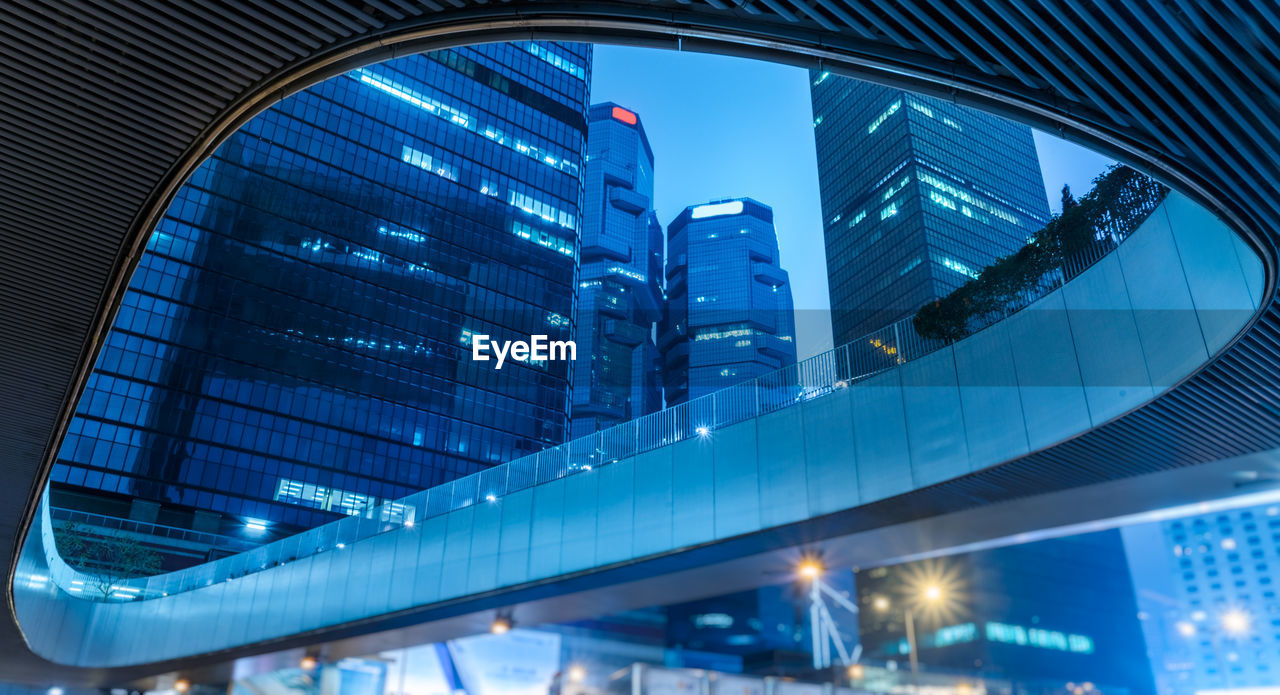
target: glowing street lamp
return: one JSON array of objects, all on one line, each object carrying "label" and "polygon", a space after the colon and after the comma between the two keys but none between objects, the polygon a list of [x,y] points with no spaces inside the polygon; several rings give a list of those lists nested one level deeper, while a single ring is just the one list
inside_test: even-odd
[{"label": "glowing street lamp", "polygon": [[490,633],[497,635],[507,634],[513,627],[513,621],[511,617],[504,615],[498,615],[492,622],[490,628]]},{"label": "glowing street lamp", "polygon": [[804,556],[795,569],[797,575],[809,583],[809,613],[813,663],[814,669],[824,669],[831,666],[832,645],[843,666],[855,665],[861,653],[861,645],[856,646],[851,654],[846,646],[827,605],[828,598],[851,614],[856,615],[859,609],[844,595],[836,591],[823,581],[824,567],[815,555]]},{"label": "glowing street lamp", "polygon": [[935,603],[941,600],[944,596],[942,588],[935,584],[930,584],[923,589],[922,594],[923,600],[929,603]]},{"label": "glowing street lamp", "polygon": [[1250,624],[1249,616],[1241,610],[1232,610],[1223,614],[1221,618],[1221,623],[1224,630],[1229,634],[1235,636],[1241,635],[1248,632]]}]

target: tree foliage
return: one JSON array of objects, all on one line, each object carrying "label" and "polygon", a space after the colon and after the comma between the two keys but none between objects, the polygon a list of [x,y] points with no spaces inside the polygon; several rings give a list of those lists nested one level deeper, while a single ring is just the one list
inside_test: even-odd
[{"label": "tree foliage", "polygon": [[1085,266],[1115,246],[1137,227],[1159,203],[1168,191],[1164,186],[1128,167],[1116,165],[1095,179],[1093,189],[1078,200],[1072,197],[1069,187],[1063,186],[1063,213],[1055,216],[1020,250],[997,260],[982,270],[977,276],[946,296],[922,307],[913,318],[913,327],[921,337],[951,342],[965,337],[1029,303],[1079,272],[1078,268]]},{"label": "tree foliage", "polygon": [[160,555],[135,538],[118,533],[96,533],[75,522],[68,523],[54,530],[55,545],[62,559],[85,576],[85,590],[98,600],[107,601],[121,581],[129,578],[154,575],[160,571],[161,563]]}]

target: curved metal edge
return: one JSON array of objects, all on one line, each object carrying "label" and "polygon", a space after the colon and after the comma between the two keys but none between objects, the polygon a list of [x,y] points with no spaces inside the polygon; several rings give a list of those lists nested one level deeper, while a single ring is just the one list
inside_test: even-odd
[{"label": "curved metal edge", "polygon": [[1264,302],[1229,343],[1182,381],[1190,379],[1227,353],[1252,328],[1278,289],[1277,252],[1258,222],[1223,191],[1176,160],[1162,156],[1153,143],[1106,129],[1104,116],[1076,114],[1045,91],[1041,100],[1029,98],[1023,90],[1006,88],[977,72],[952,63],[876,43],[730,16],[694,11],[652,10],[614,6],[548,5],[536,8],[490,7],[479,10],[451,12],[449,18],[425,17],[385,26],[380,31],[333,46],[323,53],[276,72],[226,108],[165,173],[131,224],[96,311],[98,317],[80,353],[78,373],[66,391],[64,411],[51,435],[11,547],[5,591],[10,618],[17,627],[14,585],[17,561],[28,536],[57,451],[143,251],[147,237],[195,169],[245,123],[281,99],[351,69],[409,54],[481,43],[538,39],[595,42],[720,54],[809,67],[942,98],[1045,130],[1135,166],[1214,212],[1257,253],[1264,267]]}]

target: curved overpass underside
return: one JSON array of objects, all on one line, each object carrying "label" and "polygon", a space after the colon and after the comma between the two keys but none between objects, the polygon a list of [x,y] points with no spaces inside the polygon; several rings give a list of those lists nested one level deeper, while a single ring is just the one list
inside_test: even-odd
[{"label": "curved overpass underside", "polygon": [[1188,194],[1228,221],[1263,260],[1262,311],[1215,361],[1150,404],[1073,439],[1021,458],[1013,465],[944,482],[911,501],[911,514],[922,516],[1280,448],[1280,413],[1275,409],[1280,372],[1280,309],[1274,299],[1280,223],[1280,130],[1268,115],[1280,111],[1279,9],[1265,3],[1086,3],[793,0],[634,2],[468,4],[463,2],[258,3],[181,8],[142,2],[9,4],[0,13],[0,53],[9,69],[0,76],[0,228],[7,249],[0,262],[0,468],[8,484],[0,491],[0,530],[14,540],[5,557],[9,606],[0,638],[0,673],[42,683],[50,666],[28,652],[12,614],[13,561],[29,528],[54,450],[148,231],[186,175],[228,134],[271,101],[330,75],[403,52],[478,41],[536,37],[619,41],[780,59],[953,98],[1055,132],[1134,164]]}]

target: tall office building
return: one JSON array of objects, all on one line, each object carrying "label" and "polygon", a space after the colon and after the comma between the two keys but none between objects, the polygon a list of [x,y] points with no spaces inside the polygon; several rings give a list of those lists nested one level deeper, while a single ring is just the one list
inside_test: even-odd
[{"label": "tall office building", "polygon": [[892,659],[906,665],[910,652],[906,623],[909,612],[921,667],[1013,682],[1017,693],[1036,694],[1149,695],[1154,692],[1138,610],[1120,531],[1108,531],[1040,541],[862,571],[855,576],[864,654],[872,661]]},{"label": "tall office building", "polygon": [[654,158],[639,115],[614,103],[592,105],[590,110],[582,219],[582,234],[576,342],[581,353],[573,375],[573,437],[582,436],[662,408],[659,356],[654,333],[663,311],[663,233],[653,209]]},{"label": "tall office building", "polygon": [[221,514],[224,530],[310,527],[564,441],[569,428],[569,365],[565,362],[478,362],[471,359],[472,336],[527,340],[532,333],[567,339],[572,333],[591,47],[539,42],[495,44],[438,51],[359,69],[286,98],[248,123],[195,172],[151,238],[59,454],[52,476],[56,501],[118,514],[135,498],[133,513],[176,525]]},{"label": "tall office building", "polygon": [[795,363],[796,359],[793,306],[788,273],[781,268],[772,208],[748,198],[722,200],[685,208],[668,227],[666,275],[667,285],[667,314],[658,340],[664,356],[664,388],[668,405],[680,403]]},{"label": "tall office building", "polygon": [[1030,128],[939,100],[814,71],[811,90],[834,338],[837,345],[851,342],[915,312],[926,303],[950,293],[997,258],[1017,250],[1048,220],[1049,212]]},{"label": "tall office building", "polygon": [[1272,579],[1272,568],[1280,566],[1280,505],[1264,505],[1128,527],[1122,531],[1147,636],[1151,664],[1160,695],[1192,695],[1198,692],[1256,688],[1280,683],[1280,599]]}]

